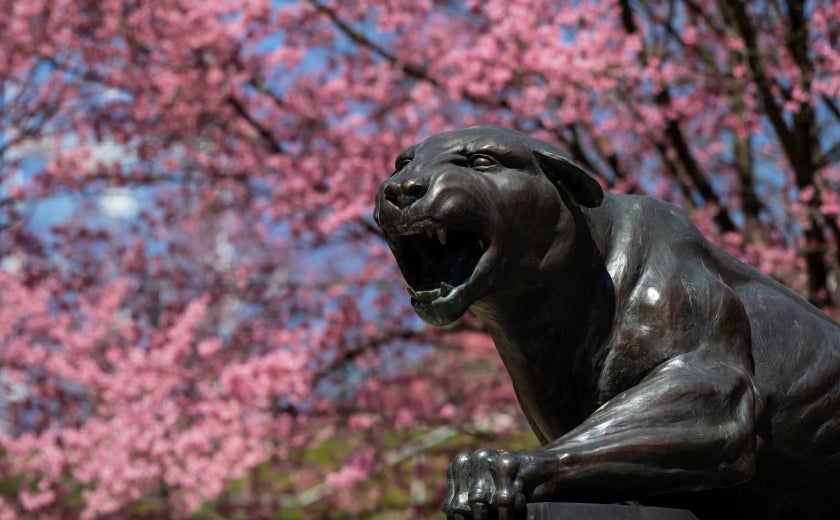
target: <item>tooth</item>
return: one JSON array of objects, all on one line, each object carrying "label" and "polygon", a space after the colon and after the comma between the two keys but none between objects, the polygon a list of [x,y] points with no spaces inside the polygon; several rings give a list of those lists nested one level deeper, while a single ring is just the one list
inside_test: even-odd
[{"label": "tooth", "polygon": [[430,303],[436,299],[440,296],[440,292],[437,288],[432,290],[422,291],[417,292],[413,297],[416,301],[423,303]]},{"label": "tooth", "polygon": [[439,242],[443,245],[447,244],[446,243],[446,229],[442,227],[436,230],[436,232]]},{"label": "tooth", "polygon": [[484,241],[480,239],[479,242],[480,249],[483,250],[484,248]]},{"label": "tooth", "polygon": [[433,236],[433,232],[432,229],[428,229],[427,228],[426,233],[429,239],[430,238]]},{"label": "tooth", "polygon": [[441,281],[440,286],[440,294],[444,297],[446,297],[451,291],[454,287],[451,285]]}]

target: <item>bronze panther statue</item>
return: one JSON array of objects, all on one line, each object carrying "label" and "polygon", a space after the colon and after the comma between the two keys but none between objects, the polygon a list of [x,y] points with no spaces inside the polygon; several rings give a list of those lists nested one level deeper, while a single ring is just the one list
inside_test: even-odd
[{"label": "bronze panther statue", "polygon": [[458,456],[448,470],[450,490],[442,508],[449,518],[522,518],[528,501],[638,502],[688,508],[700,517],[785,518],[840,518],[840,326],[787,288],[708,242],[680,209],[652,198],[604,193],[599,184],[555,147],[506,128],[482,126],[435,135],[399,154],[395,171],[379,188],[374,216],[404,275],[416,314],[433,325],[448,324],[470,309],[485,324],[512,379],[520,404],[543,447],[529,452],[482,450]]}]

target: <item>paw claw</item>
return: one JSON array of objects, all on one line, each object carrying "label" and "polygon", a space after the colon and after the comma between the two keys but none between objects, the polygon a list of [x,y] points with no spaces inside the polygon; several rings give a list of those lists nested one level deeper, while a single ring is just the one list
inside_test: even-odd
[{"label": "paw claw", "polygon": [[527,517],[527,501],[524,491],[524,483],[519,473],[525,460],[531,460],[524,454],[483,449],[470,453],[461,453],[454,459],[447,472],[449,487],[449,493],[441,508],[449,519],[463,518],[467,520],[502,519],[512,520],[520,520]]}]

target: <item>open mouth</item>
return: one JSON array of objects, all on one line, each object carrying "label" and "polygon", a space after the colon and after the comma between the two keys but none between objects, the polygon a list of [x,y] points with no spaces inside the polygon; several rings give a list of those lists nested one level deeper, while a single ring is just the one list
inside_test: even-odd
[{"label": "open mouth", "polygon": [[486,241],[478,233],[426,221],[398,230],[390,240],[399,266],[405,279],[409,286],[408,291],[413,299],[421,303],[429,303],[438,298],[445,298],[456,288],[468,282],[485,249]]}]

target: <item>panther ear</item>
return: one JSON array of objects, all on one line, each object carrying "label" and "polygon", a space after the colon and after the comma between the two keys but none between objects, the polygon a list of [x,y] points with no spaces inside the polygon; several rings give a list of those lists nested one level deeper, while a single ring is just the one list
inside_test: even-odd
[{"label": "panther ear", "polygon": [[542,171],[557,188],[565,191],[581,206],[593,208],[600,205],[604,196],[603,190],[598,182],[588,174],[586,170],[577,165],[559,151],[547,147],[533,150],[533,152]]}]

